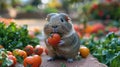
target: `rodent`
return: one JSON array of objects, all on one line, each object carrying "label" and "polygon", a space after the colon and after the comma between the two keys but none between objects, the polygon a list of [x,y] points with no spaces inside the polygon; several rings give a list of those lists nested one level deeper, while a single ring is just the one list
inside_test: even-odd
[{"label": "rodent", "polygon": [[[51,13],[47,15],[47,22],[44,27],[43,31],[45,36],[45,43],[48,50],[48,55],[51,57],[47,60],[53,60],[57,57],[63,57],[69,62],[73,62],[73,61],[77,55],[79,50],[80,45],[80,41],[79,37],[75,31],[73,27],[73,26],[72,22],[70,18],[67,14],[63,13]],[[57,33],[61,35],[61,40],[57,47],[54,47],[49,44],[47,40],[47,39],[51,33]]]}]

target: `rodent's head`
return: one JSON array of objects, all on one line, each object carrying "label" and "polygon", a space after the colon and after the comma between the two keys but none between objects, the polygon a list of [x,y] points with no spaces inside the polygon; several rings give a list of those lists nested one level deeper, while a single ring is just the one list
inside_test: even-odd
[{"label": "rodent's head", "polygon": [[46,20],[47,18],[47,22],[48,21],[44,27],[44,31],[45,35],[48,35],[52,33],[57,33],[61,35],[62,36],[64,36],[70,33],[73,27],[72,26],[71,20],[68,16],[67,14],[61,13],[50,13],[49,15],[48,13]]}]

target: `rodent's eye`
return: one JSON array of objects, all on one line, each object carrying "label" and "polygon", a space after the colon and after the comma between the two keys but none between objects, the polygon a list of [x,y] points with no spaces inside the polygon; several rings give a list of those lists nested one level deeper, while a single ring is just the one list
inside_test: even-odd
[{"label": "rodent's eye", "polygon": [[60,17],[61,22],[63,22],[65,21],[61,18]]}]

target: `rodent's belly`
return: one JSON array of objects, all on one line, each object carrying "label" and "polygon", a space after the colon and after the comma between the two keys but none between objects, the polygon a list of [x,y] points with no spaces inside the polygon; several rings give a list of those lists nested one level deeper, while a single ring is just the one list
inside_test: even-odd
[{"label": "rodent's belly", "polygon": [[57,56],[64,56],[68,53],[70,53],[65,49],[61,50],[63,49],[57,49],[55,52]]},{"label": "rodent's belly", "polygon": [[55,52],[57,56],[66,56],[71,54],[72,52],[72,48],[64,47],[60,47],[58,48],[57,48]]}]

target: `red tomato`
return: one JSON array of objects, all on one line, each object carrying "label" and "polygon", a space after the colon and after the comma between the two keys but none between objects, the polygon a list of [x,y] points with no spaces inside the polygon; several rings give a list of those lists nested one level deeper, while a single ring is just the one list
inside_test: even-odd
[{"label": "red tomato", "polygon": [[23,49],[26,51],[27,55],[31,55],[34,51],[34,49],[32,45],[28,45]]},{"label": "red tomato", "polygon": [[41,57],[37,55],[32,55],[34,56],[29,56],[24,59],[23,63],[24,67],[40,67],[42,61]]},{"label": "red tomato", "polygon": [[24,58],[28,57],[27,56],[27,53],[23,50],[18,50],[18,56],[20,56]]},{"label": "red tomato", "polygon": [[93,29],[92,32],[95,33],[99,33],[97,32],[101,30],[104,31],[105,27],[104,25],[100,23],[97,23],[93,25]]},{"label": "red tomato", "polygon": [[92,9],[97,9],[98,8],[98,4],[95,3],[92,5]]},{"label": "red tomato", "polygon": [[29,29],[28,35],[29,33],[30,38],[35,38],[35,34],[34,31],[30,30]]},{"label": "red tomato", "polygon": [[34,64],[35,62],[38,67],[41,65],[42,60],[40,56],[39,55],[35,55],[33,56],[35,61]]},{"label": "red tomato", "polygon": [[79,25],[75,24],[73,26],[75,30],[76,31],[80,31],[80,29]]},{"label": "red tomato", "polygon": [[89,25],[87,25],[85,29],[85,33],[92,33],[93,29],[93,26]]},{"label": "red tomato", "polygon": [[109,27],[109,32],[117,32],[119,29],[115,27],[111,27],[110,29]]},{"label": "red tomato", "polygon": [[29,56],[25,58],[23,62],[24,67],[36,67],[36,64],[34,62],[34,58],[31,56]]},{"label": "red tomato", "polygon": [[9,55],[13,55],[14,54],[10,51],[7,51],[8,56]]},{"label": "red tomato", "polygon": [[104,13],[102,10],[98,12],[98,14],[101,18],[104,14]]},{"label": "red tomato", "polygon": [[81,39],[82,35],[80,32],[77,32],[77,34]]},{"label": "red tomato", "polygon": [[59,34],[55,33],[53,34],[51,34],[53,35],[48,38],[48,43],[53,46],[58,46],[56,45],[60,42],[61,38]]},{"label": "red tomato", "polygon": [[12,63],[11,67],[14,67],[17,62],[16,57],[12,55],[8,55],[8,58],[13,61],[13,65]]},{"label": "red tomato", "polygon": [[34,53],[38,55],[41,55],[43,52],[43,47],[39,45],[37,45],[36,47],[35,45]]}]

